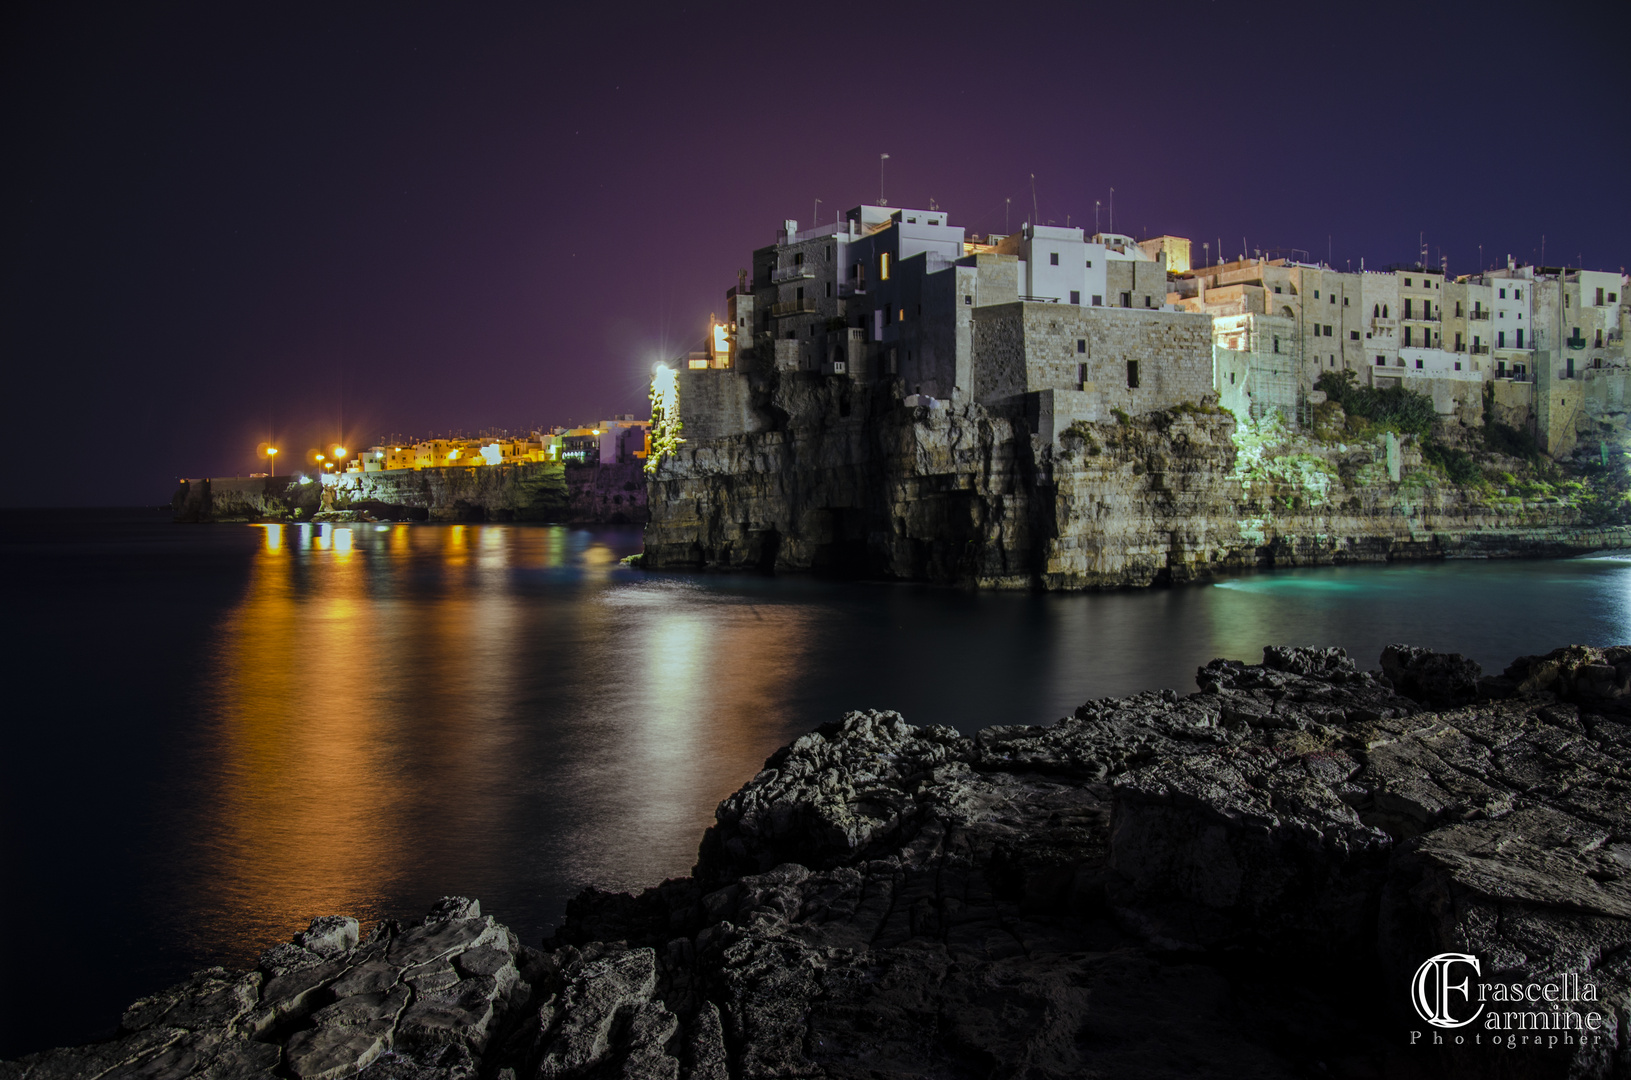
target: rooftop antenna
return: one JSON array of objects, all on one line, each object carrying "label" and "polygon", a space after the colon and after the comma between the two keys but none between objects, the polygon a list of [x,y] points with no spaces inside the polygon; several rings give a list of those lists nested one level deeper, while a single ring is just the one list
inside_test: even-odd
[{"label": "rooftop antenna", "polygon": [[1030,173],[1030,180],[1033,197],[1033,223],[1041,221],[1037,204],[1037,200],[1035,186],[1035,175]]},{"label": "rooftop antenna", "polygon": [[1483,256],[1483,244],[1478,244],[1479,254],[1479,263],[1478,265],[1480,274],[1484,271],[1485,267]]},{"label": "rooftop antenna", "polygon": [[884,166],[883,162],[889,159],[890,155],[887,153],[881,153],[879,157],[880,163],[880,187],[879,206],[888,206],[887,200],[884,196]]},{"label": "rooftop antenna", "polygon": [[1209,267],[1210,265],[1209,257],[1210,247],[1210,242],[1203,242],[1203,266]]},{"label": "rooftop antenna", "polygon": [[814,201],[811,221],[813,227],[819,225],[819,207],[824,200],[817,198]]},{"label": "rooftop antenna", "polygon": [[1005,235],[1011,231],[1010,219],[1011,215],[1011,197],[1005,197]]},{"label": "rooftop antenna", "polygon": [[1109,219],[1110,232],[1114,234],[1113,198],[1114,194],[1114,188],[1110,186],[1109,193],[1108,213]]},{"label": "rooftop antenna", "polygon": [[1094,206],[1095,214],[1095,234],[1101,234],[1099,215],[1101,204],[1101,200],[1095,200]]}]

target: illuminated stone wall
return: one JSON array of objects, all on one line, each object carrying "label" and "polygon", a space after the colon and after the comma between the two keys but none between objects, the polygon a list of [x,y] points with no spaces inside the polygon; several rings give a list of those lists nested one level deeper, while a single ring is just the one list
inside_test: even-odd
[{"label": "illuminated stone wall", "polygon": [[[973,318],[975,398],[987,404],[1016,406],[1021,395],[1043,391],[1078,392],[1084,396],[1070,407],[1073,418],[1106,419],[1116,408],[1131,415],[1205,400],[1212,391],[1212,322],[1209,316],[1188,313],[1082,307],[1054,304],[1019,303],[978,309]],[[1136,387],[1130,386],[1129,361],[1138,364]]]}]

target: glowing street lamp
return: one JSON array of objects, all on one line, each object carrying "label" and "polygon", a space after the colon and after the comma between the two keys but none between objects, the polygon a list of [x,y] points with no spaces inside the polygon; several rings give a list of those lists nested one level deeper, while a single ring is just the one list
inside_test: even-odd
[{"label": "glowing street lamp", "polygon": [[267,447],[266,452],[268,459],[268,477],[275,475],[275,470],[274,463],[275,455],[279,452],[277,448],[273,447]]}]

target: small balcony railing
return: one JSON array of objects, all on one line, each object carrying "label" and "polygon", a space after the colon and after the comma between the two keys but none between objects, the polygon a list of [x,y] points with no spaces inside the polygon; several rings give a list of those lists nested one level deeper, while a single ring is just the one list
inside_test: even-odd
[{"label": "small balcony railing", "polygon": [[1471,346],[1470,350],[1473,355],[1488,355],[1491,350],[1491,346],[1484,344],[1475,344]]},{"label": "small balcony railing", "polygon": [[814,265],[802,264],[772,270],[770,277],[771,283],[781,283],[794,280],[813,278],[815,274]]},{"label": "small balcony railing", "polygon": [[1467,318],[1474,321],[1487,320],[1491,318],[1491,311],[1486,309],[1475,309],[1467,313]]},{"label": "small balcony railing", "polygon": [[771,316],[775,318],[790,317],[805,314],[814,314],[816,310],[816,302],[812,299],[803,299],[775,303],[771,307]]}]

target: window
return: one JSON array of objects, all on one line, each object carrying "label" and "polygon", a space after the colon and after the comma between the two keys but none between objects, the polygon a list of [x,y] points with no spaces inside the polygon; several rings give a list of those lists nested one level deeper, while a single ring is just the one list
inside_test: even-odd
[{"label": "window", "polygon": [[1329,337],[1333,336],[1333,326],[1328,324],[1324,328],[1324,336]]},{"label": "window", "polygon": [[1617,293],[1607,293],[1607,299],[1609,303],[1617,303]]},{"label": "window", "polygon": [[1389,318],[1389,312],[1388,305],[1384,304],[1382,308],[1382,318]]},{"label": "window", "polygon": [[1273,353],[1280,353],[1280,340],[1278,336],[1273,336]]},{"label": "window", "polygon": [[1274,294],[1281,294],[1283,289],[1279,286],[1274,286]]},{"label": "window", "polygon": [[1121,306],[1124,308],[1129,308],[1132,306],[1131,301],[1131,292],[1122,292],[1120,297],[1121,301]]},{"label": "window", "polygon": [[1144,305],[1147,309],[1153,307],[1153,301],[1151,296],[1147,295],[1144,298]]},{"label": "window", "polygon": [[1454,370],[1458,371],[1462,370],[1462,363],[1458,361],[1454,363]]},{"label": "window", "polygon": [[1603,344],[1603,332],[1601,328],[1596,329],[1595,347],[1601,348]]},{"label": "window", "polygon": [[1328,294],[1328,303],[1334,305],[1336,302],[1336,298],[1334,294]]},{"label": "window", "polygon": [[1459,318],[1463,315],[1462,304],[1459,300],[1455,305],[1455,316]]},{"label": "window", "polygon": [[1516,331],[1516,347],[1520,349],[1524,348],[1524,332],[1521,328]]},{"label": "window", "polygon": [[907,219],[907,223],[916,224],[918,220],[914,217],[912,217]]},{"label": "window", "polygon": [[1407,288],[1412,286],[1412,279],[1408,277],[1404,279],[1404,284]]},{"label": "window", "polygon": [[1350,331],[1349,339],[1352,341],[1356,341],[1360,340],[1360,336],[1358,331]]},{"label": "window", "polygon": [[1505,348],[1506,332],[1504,331],[1498,331],[1497,336],[1497,348]]},{"label": "window", "polygon": [[1070,293],[1070,303],[1073,305],[1080,305],[1080,291],[1072,290]]},{"label": "window", "polygon": [[1343,306],[1345,307],[1349,306],[1349,298],[1345,296],[1343,299]]},{"label": "window", "polygon": [[1098,294],[1094,294],[1091,298],[1092,306],[1102,306],[1102,295]]},{"label": "window", "polygon": [[1320,299],[1320,292],[1317,288],[1314,292],[1314,299]]},{"label": "window", "polygon": [[1086,343],[1085,339],[1078,339],[1076,343],[1076,352],[1079,354],[1086,354]]},{"label": "window", "polygon": [[1085,384],[1088,380],[1088,367],[1086,363],[1080,363],[1078,366],[1078,389],[1085,389]]},{"label": "window", "polygon": [[1086,262],[1086,268],[1092,268],[1093,264],[1092,260],[1088,259]]},{"label": "window", "polygon": [[796,290],[796,299],[801,302],[804,298],[804,288],[799,286]]},{"label": "window", "polygon": [[1127,384],[1129,389],[1135,389],[1139,387],[1139,361],[1130,359],[1127,363]]},{"label": "window", "polygon": [[1375,357],[1375,366],[1385,366],[1385,358],[1379,355]]},{"label": "window", "polygon": [[898,311],[898,317],[899,321],[904,322],[905,320],[905,315],[904,308],[900,308]]},{"label": "window", "polygon": [[826,297],[831,299],[833,286],[831,282],[826,282]]},{"label": "window", "polygon": [[1601,286],[1595,289],[1595,306],[1604,306],[1604,290]]},{"label": "window", "polygon": [[1408,326],[1406,326],[1403,331],[1403,345],[1406,347],[1410,347],[1412,343],[1412,329]]},{"label": "window", "polygon": [[1373,318],[1380,318],[1380,306],[1373,304]]},{"label": "window", "polygon": [[1514,299],[1522,300],[1522,292],[1521,288],[1516,288],[1518,289],[1514,289]]},{"label": "window", "polygon": [[1415,359],[1415,368],[1419,370],[1423,368],[1423,359]]},{"label": "window", "polygon": [[804,253],[795,253],[794,258],[794,266],[802,266],[804,262]]},{"label": "window", "polygon": [[1050,258],[1050,265],[1055,266],[1059,265],[1059,256],[1057,252],[1050,253],[1049,260]]},{"label": "window", "polygon": [[1413,318],[1412,309],[1412,300],[1407,298],[1404,301],[1403,317],[1407,320]]},{"label": "window", "polygon": [[972,306],[972,294],[965,294],[964,299],[965,306]]},{"label": "window", "polygon": [[880,281],[889,280],[890,272],[890,257],[888,252],[879,254],[879,277]]},{"label": "window", "polygon": [[1499,298],[1506,298],[1506,288],[1502,288],[1498,290],[1499,294]]}]

